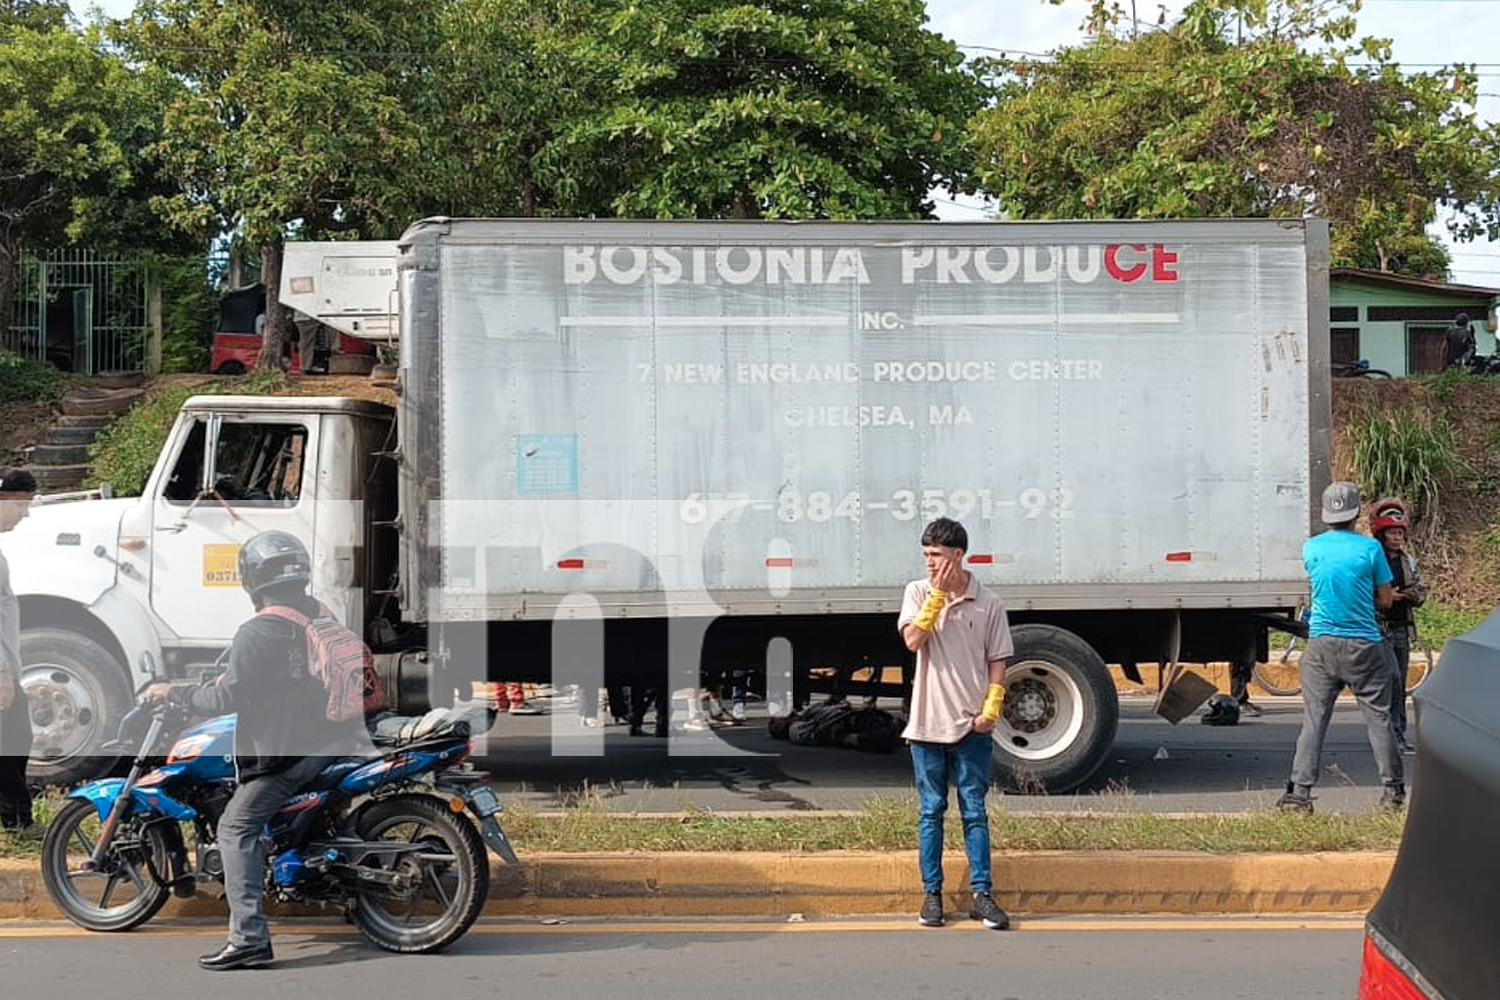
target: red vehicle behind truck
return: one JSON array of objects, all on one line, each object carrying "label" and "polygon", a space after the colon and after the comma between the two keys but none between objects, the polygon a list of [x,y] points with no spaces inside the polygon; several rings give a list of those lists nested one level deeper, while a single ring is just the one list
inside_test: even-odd
[{"label": "red vehicle behind truck", "polygon": [[[265,292],[263,284],[257,284],[227,291],[220,297],[220,319],[213,337],[209,371],[221,375],[240,375],[254,368],[262,344],[265,310]],[[375,345],[324,326],[320,332],[321,344],[313,365],[314,370],[327,370],[329,355],[372,355]],[[302,371],[299,344],[297,338],[288,338],[283,350],[284,362],[290,374],[299,375]]]}]

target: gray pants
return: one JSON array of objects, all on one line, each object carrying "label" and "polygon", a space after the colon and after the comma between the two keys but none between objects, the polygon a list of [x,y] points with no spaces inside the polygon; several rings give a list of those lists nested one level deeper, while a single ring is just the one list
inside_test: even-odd
[{"label": "gray pants", "polygon": [[1391,717],[1393,731],[1399,744],[1407,741],[1408,728],[1406,706],[1407,695],[1406,682],[1410,656],[1410,637],[1409,626],[1402,624],[1389,626],[1385,641],[1394,659],[1391,689]]},{"label": "gray pants", "polygon": [[1388,787],[1404,786],[1402,761],[1391,724],[1391,689],[1389,652],[1384,643],[1332,637],[1311,638],[1301,658],[1299,672],[1305,713],[1295,749],[1291,778],[1295,793],[1307,794],[1316,783],[1321,767],[1321,756],[1328,725],[1341,686],[1347,685],[1355,696],[1365,720],[1368,737],[1382,783]]},{"label": "gray pants", "polygon": [[218,825],[218,839],[222,854],[226,899],[230,912],[229,942],[237,947],[252,947],[270,943],[270,932],[263,910],[264,872],[265,863],[261,835],[266,824],[298,789],[307,784],[336,757],[305,757],[284,772],[256,777],[239,786],[226,805]]}]

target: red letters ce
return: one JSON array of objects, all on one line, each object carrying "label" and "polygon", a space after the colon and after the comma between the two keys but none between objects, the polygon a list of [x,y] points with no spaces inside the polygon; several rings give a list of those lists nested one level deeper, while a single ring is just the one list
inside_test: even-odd
[{"label": "red letters ce", "polygon": [[1104,257],[1105,267],[1111,278],[1124,283],[1132,283],[1142,278],[1147,270],[1147,263],[1141,259],[1127,265],[1121,262],[1121,253],[1125,252],[1127,261],[1131,255],[1149,256],[1151,280],[1155,282],[1175,282],[1179,278],[1175,267],[1179,256],[1158,243],[1148,246],[1143,244],[1117,245],[1106,245]]}]

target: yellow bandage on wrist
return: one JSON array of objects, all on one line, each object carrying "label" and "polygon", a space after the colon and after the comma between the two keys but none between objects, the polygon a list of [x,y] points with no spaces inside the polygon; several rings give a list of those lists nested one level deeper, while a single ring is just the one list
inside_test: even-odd
[{"label": "yellow bandage on wrist", "polygon": [[1000,716],[1004,700],[1005,689],[1002,684],[989,684],[987,695],[980,714],[984,718],[992,722],[997,722]]},{"label": "yellow bandage on wrist", "polygon": [[945,592],[934,588],[915,618],[912,623],[923,631],[930,632],[934,630],[937,618],[945,605],[947,600]]}]

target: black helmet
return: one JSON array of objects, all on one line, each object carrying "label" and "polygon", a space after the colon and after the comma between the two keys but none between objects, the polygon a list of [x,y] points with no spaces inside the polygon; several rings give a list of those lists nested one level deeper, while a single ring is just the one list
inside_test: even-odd
[{"label": "black helmet", "polygon": [[283,531],[267,531],[254,536],[244,543],[238,556],[238,569],[242,587],[253,598],[259,597],[266,589],[280,585],[295,584],[305,588],[311,580],[311,562],[306,547],[295,537]]},{"label": "black helmet", "polygon": [[1210,698],[1207,704],[1209,710],[1200,718],[1203,724],[1216,726],[1235,725],[1239,722],[1241,713],[1239,704],[1234,698],[1227,695],[1219,694]]}]

